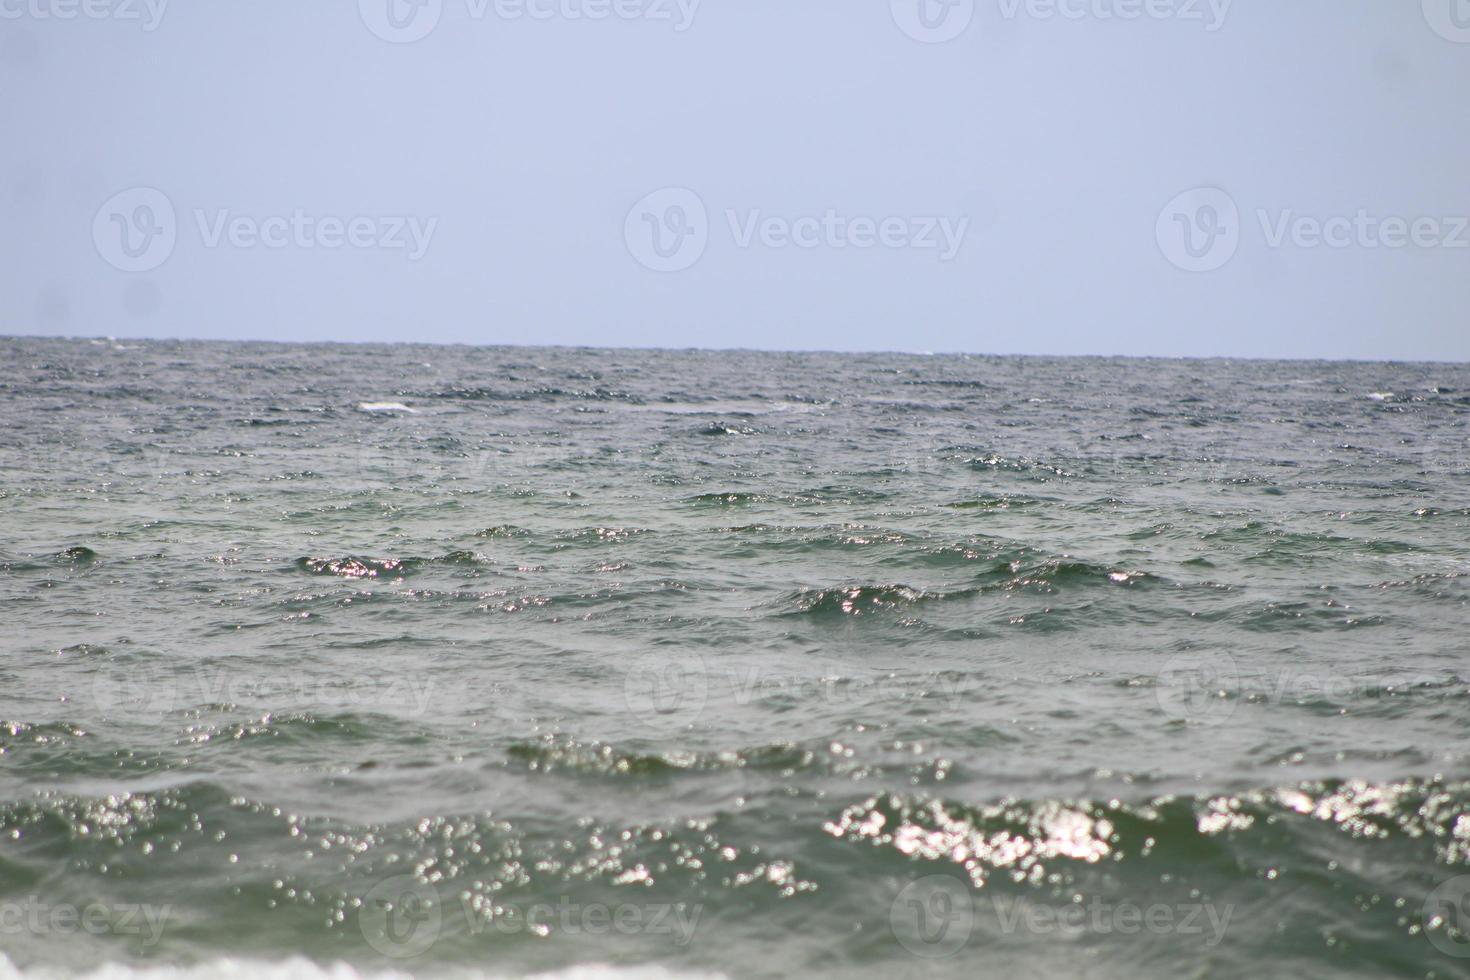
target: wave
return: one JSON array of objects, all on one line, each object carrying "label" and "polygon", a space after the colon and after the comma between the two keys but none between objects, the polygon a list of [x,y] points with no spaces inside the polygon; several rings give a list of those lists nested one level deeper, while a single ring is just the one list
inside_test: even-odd
[{"label": "wave", "polygon": [[733,424],[720,421],[713,421],[694,431],[695,435],[716,437],[725,436],[748,436],[757,434],[760,430],[754,427],[746,425]]},{"label": "wave", "polygon": [[[238,980],[416,980],[502,980],[515,974],[449,967],[439,967],[409,972],[402,970],[359,969],[344,962],[319,963],[300,957],[277,961],[223,957],[187,965],[172,965],[111,963],[84,969],[69,969],[47,965],[35,965],[22,970],[0,952],[0,980]],[[554,971],[518,975],[529,980],[718,980],[719,974],[672,970],[659,966],[615,966],[599,964],[585,964]]]},{"label": "wave", "polygon": [[948,593],[927,591],[900,584],[886,585],[857,585],[820,589],[804,589],[787,596],[784,602],[795,606],[795,614],[819,617],[836,615],[845,616],[858,616],[882,611],[914,607],[924,603],[931,603],[972,596],[976,590],[962,590]]},{"label": "wave", "polygon": [[767,494],[746,492],[717,492],[713,493],[703,493],[686,498],[684,502],[689,504],[696,505],[725,507],[744,506],[772,502],[776,499]]},{"label": "wave", "polygon": [[745,769],[783,771],[794,771],[809,768],[823,758],[816,750],[803,748],[793,743],[783,743],[742,750],[720,751],[668,751],[656,753],[627,752],[607,743],[589,743],[552,735],[537,742],[516,742],[507,747],[507,756],[512,763],[534,772],[548,773],[566,771],[575,774],[630,776],[661,776],[684,772],[713,772]]},{"label": "wave", "polygon": [[396,579],[405,578],[429,566],[450,566],[477,567],[489,564],[488,560],[471,551],[456,551],[441,556],[426,558],[407,557],[378,559],[352,556],[337,558],[301,557],[292,564],[297,570],[316,575],[327,575],[345,578]]},{"label": "wave", "polygon": [[[846,808],[823,828],[835,838],[893,850],[911,859],[957,865],[979,888],[995,875],[1015,881],[1041,881],[1061,864],[1109,864],[1114,867],[1140,862],[1187,859],[1201,874],[1217,873],[1235,862],[1228,855],[1232,838],[1280,849],[1282,839],[1324,826],[1357,841],[1394,841],[1432,848],[1439,863],[1459,865],[1470,859],[1470,784],[1446,784],[1437,778],[1379,785],[1360,780],[1315,782],[1297,786],[1191,798],[1165,796],[1135,804],[1119,801],[1005,801],[988,805],[966,804],[932,797],[891,794],[874,796]],[[1310,854],[1315,846],[1303,838],[1299,853]]]},{"label": "wave", "polygon": [[417,410],[410,407],[400,402],[359,402],[356,407],[358,411],[366,413],[403,413],[416,414]]},{"label": "wave", "polygon": [[790,506],[804,506],[830,504],[847,504],[864,501],[882,501],[893,496],[890,492],[872,487],[852,486],[824,486],[791,493],[771,493],[736,491],[718,491],[702,493],[684,498],[682,502],[689,505],[725,507],[770,504]]},{"label": "wave", "polygon": [[[779,603],[793,607],[796,614],[822,617],[835,615],[854,616],[971,600],[994,593],[1031,593],[1049,595],[1077,588],[1145,588],[1162,584],[1163,580],[1149,573],[1065,558],[1054,558],[1028,564],[1019,559],[998,561],[979,574],[974,586],[928,590],[904,584],[853,584],[827,588],[805,589],[785,595]],[[971,548],[943,548],[922,553],[929,563],[966,563],[997,558]]]},{"label": "wave", "polygon": [[550,401],[562,398],[597,401],[617,401],[642,405],[642,400],[629,392],[599,387],[589,389],[567,388],[543,385],[517,390],[508,390],[469,386],[457,386],[439,390],[409,393],[414,397],[450,401],[485,402],[499,402]]},{"label": "wave", "polygon": [[943,508],[957,510],[974,510],[999,511],[1031,507],[1039,503],[1034,499],[1004,495],[999,497],[985,497],[942,504]]}]

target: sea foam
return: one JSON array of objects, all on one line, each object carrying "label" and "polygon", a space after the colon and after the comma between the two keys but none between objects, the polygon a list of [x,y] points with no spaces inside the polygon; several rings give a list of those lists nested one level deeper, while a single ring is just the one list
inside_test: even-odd
[{"label": "sea foam", "polygon": [[[275,962],[229,957],[220,958],[188,966],[109,964],[87,970],[65,969],[52,966],[39,966],[22,970],[0,953],[0,980],[400,980],[502,980],[513,975],[472,969],[437,967],[421,972],[390,970],[360,970],[345,963],[320,964],[300,957]],[[719,974],[676,972],[655,965],[620,967],[597,964],[584,964],[558,971],[529,975],[532,980],[724,980]]]}]

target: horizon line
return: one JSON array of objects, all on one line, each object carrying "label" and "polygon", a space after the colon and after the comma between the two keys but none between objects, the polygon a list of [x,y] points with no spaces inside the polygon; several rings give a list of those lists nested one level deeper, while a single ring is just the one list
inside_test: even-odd
[{"label": "horizon line", "polygon": [[284,340],[272,338],[232,338],[165,336],[72,335],[33,334],[0,332],[0,340],[102,341],[116,343],[123,340],[158,343],[274,345],[278,346],[435,347],[451,348],[696,353],[734,353],[861,356],[868,355],[895,355],[909,357],[1023,358],[1167,361],[1231,361],[1277,363],[1362,364],[1461,366],[1470,364],[1470,360],[1449,360],[1366,357],[1276,356],[1219,354],[1204,355],[1002,352],[877,349],[710,347],[682,347],[626,345],[482,343],[427,340]]}]

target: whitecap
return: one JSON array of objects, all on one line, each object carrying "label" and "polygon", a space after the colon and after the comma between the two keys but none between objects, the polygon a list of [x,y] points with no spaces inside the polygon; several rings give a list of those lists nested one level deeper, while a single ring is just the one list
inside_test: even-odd
[{"label": "whitecap", "polygon": [[[275,962],[225,957],[188,966],[109,964],[82,971],[39,964],[21,971],[0,952],[0,980],[416,980],[506,980],[514,974],[451,967],[431,968],[416,974],[392,969],[361,971],[345,963],[320,964],[301,957]],[[724,980],[720,975],[671,970],[655,965],[613,967],[600,964],[586,964],[555,971],[526,975],[531,980]]]}]

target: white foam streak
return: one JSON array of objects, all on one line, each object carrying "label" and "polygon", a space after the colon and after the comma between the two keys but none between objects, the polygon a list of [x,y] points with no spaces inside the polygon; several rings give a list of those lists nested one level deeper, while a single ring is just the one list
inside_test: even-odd
[{"label": "white foam streak", "polygon": [[[88,970],[80,970],[38,965],[22,971],[0,953],[0,980],[507,980],[516,975],[459,968],[432,968],[419,972],[386,969],[361,972],[346,963],[319,964],[303,958],[272,962],[228,957],[188,966],[108,964]],[[527,980],[724,980],[719,975],[674,972],[658,966],[615,967],[597,964],[588,964],[531,976]]]}]

